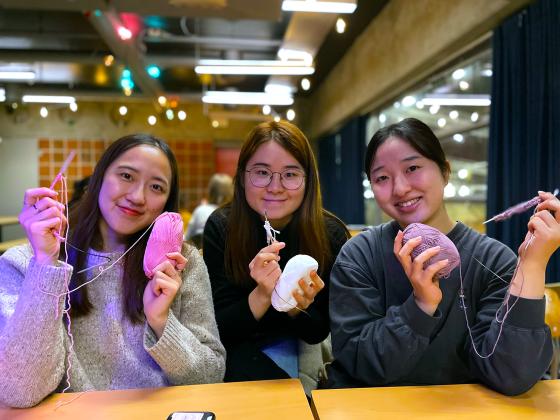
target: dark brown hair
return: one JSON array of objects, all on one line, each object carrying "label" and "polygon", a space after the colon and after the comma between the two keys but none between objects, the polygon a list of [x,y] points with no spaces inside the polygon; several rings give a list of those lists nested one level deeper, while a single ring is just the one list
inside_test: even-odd
[{"label": "dark brown hair", "polygon": [[[168,145],[162,140],[147,134],[133,134],[121,138],[112,143],[106,150],[101,157],[95,168],[88,185],[87,191],[78,204],[71,210],[70,217],[74,226],[71,230],[69,243],[81,250],[86,250],[102,248],[102,241],[99,229],[99,221],[102,216],[98,204],[98,198],[103,182],[104,176],[109,166],[121,155],[128,150],[137,146],[146,145],[160,149],[168,159],[172,174],[169,195],[163,211],[177,212],[179,191],[178,180],[178,169],[175,157]],[[139,323],[143,321],[143,292],[148,280],[143,271],[143,258],[149,234],[146,234],[135,247],[130,250],[124,258],[123,297],[125,315],[133,322]],[[85,253],[76,251],[72,248],[68,251],[69,263],[75,268],[70,282],[70,290],[80,286],[86,281],[86,273],[76,274],[85,266],[87,258]],[[87,285],[70,294],[71,312],[73,316],[87,315],[93,306],[88,297]],[[129,235],[127,247],[133,244],[142,234],[144,230]]]},{"label": "dark brown hair", "polygon": [[330,214],[323,209],[316,161],[310,145],[304,134],[294,125],[286,121],[274,122],[259,123],[249,134],[242,146],[234,181],[234,191],[228,223],[227,237],[225,247],[225,263],[226,271],[236,285],[247,286],[254,285],[254,280],[250,277],[248,264],[263,246],[259,240],[262,225],[261,216],[250,207],[245,197],[244,180],[247,163],[261,145],[270,141],[274,141],[292,155],[302,167],[305,173],[305,191],[303,201],[292,217],[292,228],[297,235],[300,253],[312,256],[319,262],[320,269],[333,258],[325,227],[324,214]]},{"label": "dark brown hair", "polygon": [[396,137],[407,142],[423,156],[435,162],[438,166],[444,178],[447,179],[450,172],[450,167],[440,143],[438,139],[430,128],[426,124],[419,120],[414,118],[408,118],[399,122],[380,129],[374,134],[368,145],[364,162],[364,169],[368,178],[371,182],[370,176],[371,168],[378,148],[390,137]]}]

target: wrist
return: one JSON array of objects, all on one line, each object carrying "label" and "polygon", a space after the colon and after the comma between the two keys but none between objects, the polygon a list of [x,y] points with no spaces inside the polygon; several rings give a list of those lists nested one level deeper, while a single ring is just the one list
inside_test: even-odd
[{"label": "wrist", "polygon": [[436,311],[439,304],[440,303],[431,303],[425,302],[416,297],[415,298],[415,302],[420,309],[425,313],[430,316],[433,316]]},{"label": "wrist", "polygon": [[42,265],[49,265],[56,266],[57,264],[57,258],[53,256],[45,255],[36,252],[35,256],[35,260],[37,264]]},{"label": "wrist", "polygon": [[153,318],[151,317],[146,316],[146,320],[151,329],[153,330],[159,340],[163,334],[163,332],[167,323],[168,317],[168,315],[164,316],[166,317],[161,316]]}]

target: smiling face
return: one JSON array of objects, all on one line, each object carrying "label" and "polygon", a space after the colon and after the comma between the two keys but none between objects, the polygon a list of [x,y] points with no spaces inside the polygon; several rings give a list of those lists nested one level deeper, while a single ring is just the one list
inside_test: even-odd
[{"label": "smiling face", "polygon": [[[305,193],[305,180],[299,188],[294,190],[288,190],[282,185],[279,174],[274,174],[272,180],[267,187],[255,187],[251,182],[248,171],[244,173],[244,183],[245,197],[250,207],[263,217],[265,211],[272,226],[279,229],[285,226],[291,219],[294,212],[301,206]],[[274,141],[269,141],[260,145],[246,164],[246,171],[255,168],[265,168],[273,172],[281,173],[292,168],[304,172],[302,167],[295,157]]]},{"label": "smiling face", "polygon": [[121,154],[106,170],[98,199],[99,206],[102,217],[100,221],[100,230],[105,250],[122,249],[127,242],[127,237],[147,227],[163,210],[169,196],[172,172],[169,161],[163,152],[158,148],[147,145],[141,145],[132,148]]},{"label": "smiling face", "polygon": [[421,154],[405,140],[392,136],[382,143],[377,150],[371,166],[370,175],[372,190],[378,204],[383,211],[398,222],[401,227],[417,222],[426,224],[436,228],[443,232],[447,232],[452,229],[453,224],[448,216],[443,203],[443,191],[447,181],[436,163]]}]

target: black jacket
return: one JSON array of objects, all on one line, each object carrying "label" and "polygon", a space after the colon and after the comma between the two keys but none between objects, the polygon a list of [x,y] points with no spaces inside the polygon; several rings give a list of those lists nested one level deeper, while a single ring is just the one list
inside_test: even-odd
[{"label": "black jacket", "polygon": [[[227,351],[226,372],[225,381],[235,381],[286,378],[287,374],[260,350],[262,346],[278,337],[293,337],[301,339],[310,344],[319,343],[329,335],[329,319],[328,306],[329,280],[332,262],[325,267],[319,267],[320,275],[326,286],[317,295],[314,302],[302,313],[292,318],[288,314],[277,312],[272,306],[258,322],[249,308],[248,297],[256,285],[253,280],[251,286],[245,288],[235,285],[226,274],[224,262],[224,255],[229,209],[227,207],[214,211],[206,223],[204,234],[203,256],[209,271],[217,322],[221,339]],[[325,220],[328,237],[331,245],[331,251],[334,259],[347,238],[347,229],[336,219],[326,215]],[[297,247],[297,233],[293,232],[289,223],[275,238],[287,244],[280,252],[281,259],[279,263],[282,269],[290,258],[299,253]],[[264,227],[259,232],[261,248],[266,246],[266,237]]]}]

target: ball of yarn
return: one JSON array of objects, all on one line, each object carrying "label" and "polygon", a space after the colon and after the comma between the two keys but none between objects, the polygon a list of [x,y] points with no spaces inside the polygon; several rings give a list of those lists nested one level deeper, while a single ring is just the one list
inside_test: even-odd
[{"label": "ball of yarn", "polygon": [[[183,237],[183,222],[181,217],[178,213],[170,212],[165,212],[156,218],[155,222],[147,243],[143,263],[143,268],[147,277],[151,279],[153,277],[155,267],[163,262],[167,259],[166,254],[173,252],[180,252],[182,247]],[[173,263],[175,261],[169,260]]]},{"label": "ball of yarn", "polygon": [[413,259],[426,250],[430,248],[438,246],[441,248],[438,254],[432,257],[424,263],[424,270],[430,265],[439,261],[449,259],[448,265],[440,270],[436,275],[439,277],[448,278],[452,270],[459,266],[460,258],[458,251],[454,243],[448,237],[438,230],[430,226],[419,223],[412,223],[406,227],[403,233],[403,245],[413,238],[420,236],[422,237],[422,242],[414,248],[411,254]]},{"label": "ball of yarn", "polygon": [[280,277],[272,294],[271,302],[273,307],[278,311],[282,312],[286,312],[296,307],[297,303],[293,296],[293,292],[299,289],[298,281],[303,278],[309,285],[311,283],[310,272],[318,269],[318,262],[313,258],[307,255],[296,255],[288,261]]}]

